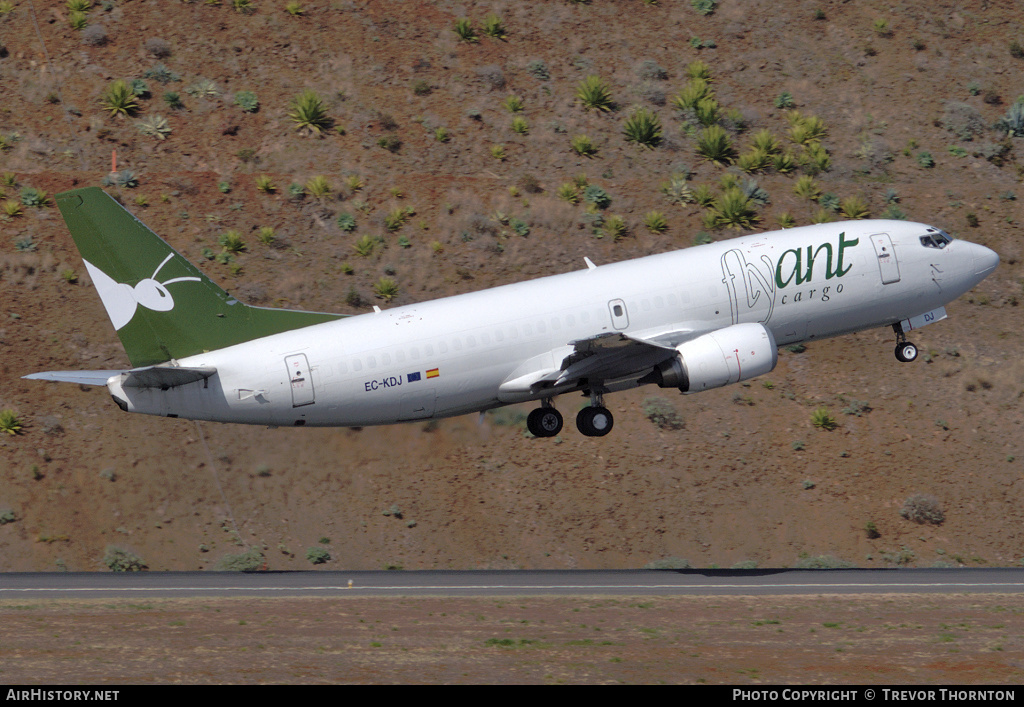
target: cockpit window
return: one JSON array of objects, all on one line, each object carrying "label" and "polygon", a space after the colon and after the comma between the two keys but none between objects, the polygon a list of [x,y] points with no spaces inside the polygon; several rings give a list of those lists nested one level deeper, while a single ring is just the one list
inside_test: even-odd
[{"label": "cockpit window", "polygon": [[920,241],[923,246],[939,249],[945,248],[951,242],[952,238],[943,231],[939,230],[929,229],[927,234],[920,237]]}]

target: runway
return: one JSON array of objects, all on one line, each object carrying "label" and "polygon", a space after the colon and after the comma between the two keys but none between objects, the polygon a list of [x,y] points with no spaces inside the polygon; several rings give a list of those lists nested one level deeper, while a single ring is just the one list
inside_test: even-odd
[{"label": "runway", "polygon": [[469,597],[506,596],[576,596],[599,595],[626,596],[763,596],[841,594],[894,594],[1024,593],[1024,568],[966,568],[958,569],[859,569],[831,570],[762,569],[752,570],[643,570],[349,571],[257,572],[12,573],[0,575],[0,600],[31,598],[102,598],[177,597],[401,597],[432,596]]}]

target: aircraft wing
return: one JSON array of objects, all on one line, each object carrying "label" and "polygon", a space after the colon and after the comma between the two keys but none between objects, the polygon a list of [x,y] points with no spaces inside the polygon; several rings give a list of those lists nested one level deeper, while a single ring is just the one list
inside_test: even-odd
[{"label": "aircraft wing", "polygon": [[573,387],[581,380],[600,382],[625,378],[644,372],[675,355],[675,346],[702,333],[692,328],[676,326],[627,334],[623,332],[606,332],[571,342],[566,346],[549,352],[546,365],[536,365],[524,371],[522,366],[499,387],[499,397],[504,400],[523,395],[531,395],[543,389]]},{"label": "aircraft wing", "polygon": [[67,382],[85,385],[106,385],[110,377],[126,374],[124,387],[167,389],[208,378],[216,373],[216,367],[195,367],[149,366],[126,370],[62,371],[53,371],[37,373],[24,376],[25,379]]}]

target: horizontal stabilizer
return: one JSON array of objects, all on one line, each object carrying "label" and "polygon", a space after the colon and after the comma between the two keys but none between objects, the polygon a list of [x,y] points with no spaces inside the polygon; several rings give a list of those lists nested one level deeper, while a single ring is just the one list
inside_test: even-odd
[{"label": "horizontal stabilizer", "polygon": [[214,367],[197,367],[193,368],[183,367],[152,366],[126,370],[62,371],[42,372],[24,376],[25,379],[64,382],[86,385],[105,385],[112,376],[126,375],[122,386],[129,388],[155,388],[166,389],[206,379],[217,373]]},{"label": "horizontal stabilizer", "polygon": [[133,369],[128,372],[122,387],[131,388],[159,388],[164,389],[179,386],[209,378],[216,373],[216,368],[210,367],[198,367],[194,368],[153,366]]},{"label": "horizontal stabilizer", "polygon": [[40,380],[73,383],[84,385],[106,385],[109,378],[124,372],[123,370],[94,370],[90,371],[52,371],[36,373],[24,376],[23,379]]}]

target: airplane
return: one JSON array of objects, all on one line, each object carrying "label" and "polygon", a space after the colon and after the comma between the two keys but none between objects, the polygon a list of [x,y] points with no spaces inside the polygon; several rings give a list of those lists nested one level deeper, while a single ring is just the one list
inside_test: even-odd
[{"label": "airplane", "polygon": [[450,297],[352,316],[249,306],[229,295],[98,186],[58,193],[57,204],[132,366],[124,370],[38,372],[24,378],[105,386],[121,410],[167,417],[274,426],[369,426],[449,417],[530,401],[540,402],[527,418],[528,431],[541,438],[559,435],[564,420],[551,401],[557,396],[580,391],[591,403],[578,412],[575,425],[584,436],[608,435],[615,421],[603,401],[605,394],[650,384],[691,394],[768,374],[777,365],[778,347],[891,325],[896,337],[895,358],[913,362],[918,350],[906,334],[947,317],[944,306],[977,285],[999,264],[998,254],[983,246],[953,238],[937,227],[899,220],[864,220],[828,223],[755,234],[598,267],[588,257],[580,270]]}]

